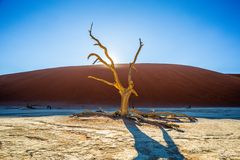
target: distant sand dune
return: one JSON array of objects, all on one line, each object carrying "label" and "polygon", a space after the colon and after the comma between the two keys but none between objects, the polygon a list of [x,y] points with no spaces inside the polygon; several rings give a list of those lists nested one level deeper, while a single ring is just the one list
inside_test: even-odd
[{"label": "distant sand dune", "polygon": [[[223,74],[199,68],[181,65],[165,64],[136,64],[137,71],[133,73],[133,78],[139,97],[132,96],[131,102],[135,105],[154,106],[186,106],[190,105],[195,106],[240,106],[240,78],[235,76]],[[24,104],[28,103],[37,104],[79,105],[81,104],[88,105],[117,105],[121,102],[117,90],[111,87],[91,79],[88,79],[87,76],[92,75],[112,81],[112,77],[111,72],[101,65],[94,66],[65,67],[33,71],[0,76],[0,104]],[[126,85],[128,65],[118,65],[117,69],[121,78],[125,85]]]},{"label": "distant sand dune", "polygon": [[227,74],[232,76],[239,77],[240,79],[240,74]]}]

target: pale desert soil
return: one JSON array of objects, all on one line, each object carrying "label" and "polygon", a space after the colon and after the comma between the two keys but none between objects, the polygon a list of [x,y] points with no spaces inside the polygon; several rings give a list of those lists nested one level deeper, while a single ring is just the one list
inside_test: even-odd
[{"label": "pale desert soil", "polygon": [[186,131],[182,133],[175,131],[167,131],[153,126],[145,125],[140,127],[128,122],[120,120],[115,121],[111,119],[102,117],[73,119],[66,116],[52,116],[54,117],[16,118],[0,118],[0,160],[42,159],[64,159],[68,160],[81,159],[101,159],[105,160],[110,159],[121,159],[125,160],[132,159],[188,159],[194,160],[233,159],[240,159],[240,120],[219,120],[199,119],[199,122],[191,124],[181,124],[181,128]]}]

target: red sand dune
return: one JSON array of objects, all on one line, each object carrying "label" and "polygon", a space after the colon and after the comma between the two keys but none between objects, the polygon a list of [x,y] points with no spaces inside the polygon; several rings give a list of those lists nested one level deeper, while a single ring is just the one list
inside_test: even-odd
[{"label": "red sand dune", "polygon": [[[235,76],[227,75],[199,68],[181,65],[165,64],[136,64],[137,71],[133,73],[133,78],[139,97],[132,96],[131,101],[134,105],[149,106],[166,106],[185,107],[189,105],[194,106],[240,106],[240,78]],[[104,78],[110,81],[113,79],[111,72],[101,65],[97,65],[95,66],[65,67],[59,68],[47,69],[28,72],[5,75],[0,76],[0,104],[5,105],[5,104],[24,105],[28,103],[33,104],[40,104],[44,105],[48,104],[66,106],[73,106],[84,105],[88,106],[93,105],[113,105],[118,106],[120,103],[120,98],[116,89],[97,81],[87,78],[88,75],[91,75]],[[122,80],[126,85],[128,65],[118,65],[117,69]]]},{"label": "red sand dune", "polygon": [[232,76],[239,77],[240,79],[240,74],[227,74]]}]

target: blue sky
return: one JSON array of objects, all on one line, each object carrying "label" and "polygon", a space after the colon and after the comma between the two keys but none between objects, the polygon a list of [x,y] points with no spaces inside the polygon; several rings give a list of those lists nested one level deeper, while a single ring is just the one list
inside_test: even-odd
[{"label": "blue sky", "polygon": [[89,37],[88,32],[91,22],[94,22],[93,34],[97,37],[108,47],[110,53],[118,63],[127,63],[131,61],[138,47],[138,39],[140,36],[145,44],[139,56],[138,63],[169,63],[189,65],[203,68],[225,73],[240,73],[240,1],[236,0],[129,0],[0,0],[0,74],[5,74],[47,68],[65,66],[90,65],[92,61],[88,61],[86,57],[91,52],[97,52],[103,55],[101,51],[97,47],[92,45],[93,41]]}]

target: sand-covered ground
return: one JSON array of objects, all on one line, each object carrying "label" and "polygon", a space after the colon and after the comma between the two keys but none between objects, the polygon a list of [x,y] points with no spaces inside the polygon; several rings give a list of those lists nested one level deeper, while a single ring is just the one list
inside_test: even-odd
[{"label": "sand-covered ground", "polygon": [[68,160],[81,159],[101,159],[105,160],[112,159],[121,159],[125,160],[132,159],[188,159],[196,160],[200,159],[204,160],[221,159],[240,159],[240,120],[219,120],[199,119],[199,122],[191,124],[181,124],[181,128],[186,131],[182,133],[175,131],[168,131],[150,125],[138,126],[132,123],[125,121],[99,117],[100,118],[85,118],[75,119],[64,116],[51,116],[53,117],[4,118],[0,118],[0,160],[9,160],[14,159],[19,160],[26,159],[64,159]]}]

